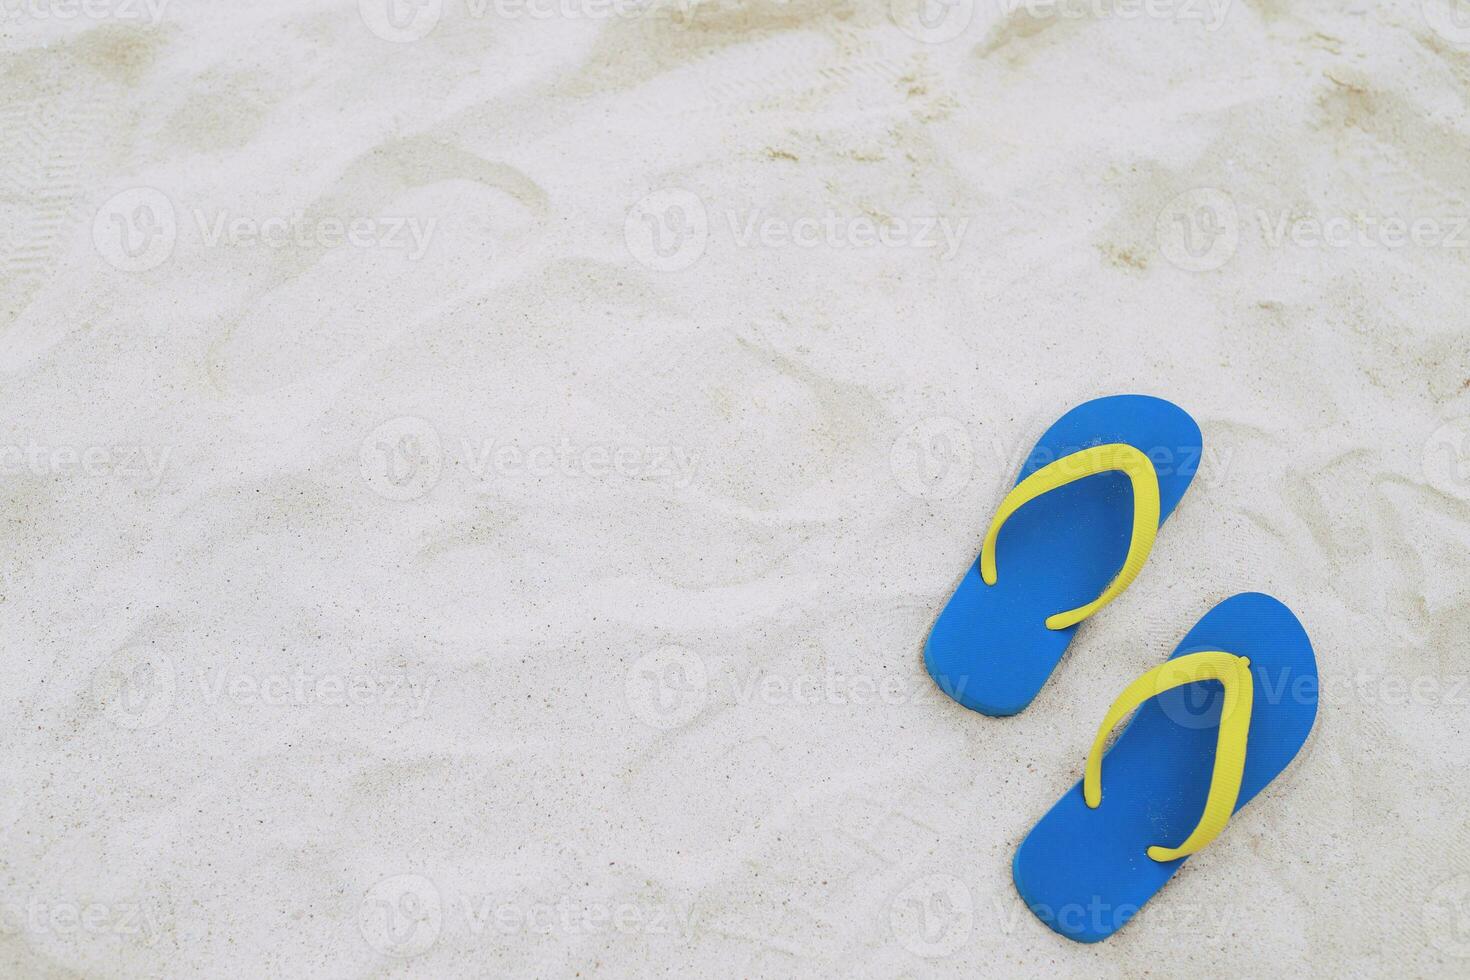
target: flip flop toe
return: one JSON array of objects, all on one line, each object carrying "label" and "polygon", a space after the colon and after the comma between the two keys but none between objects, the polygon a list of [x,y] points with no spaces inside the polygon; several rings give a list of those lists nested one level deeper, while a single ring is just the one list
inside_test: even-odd
[{"label": "flip flop toe", "polygon": [[[1027,906],[1054,931],[1082,943],[1102,940],[1123,926],[1189,858],[1217,837],[1229,820],[1283,770],[1306,741],[1317,712],[1318,680],[1315,658],[1305,630],[1291,611],[1274,597],[1247,592],[1219,603],[1186,635],[1171,658],[1130,685],[1106,713],[1086,760],[1083,778],[1040,819],[1017,850],[1013,863],[1014,884]],[[1108,734],[1134,710],[1133,719],[1105,752]]]},{"label": "flip flop toe", "polygon": [[1087,402],[1066,413],[1043,435],[1022,465],[1016,486],[1002,502],[989,527],[980,553],[937,619],[925,646],[925,665],[938,686],[960,704],[987,715],[1009,715],[1020,711],[1037,695],[1082,622],[1120,595],[1141,571],[1159,528],[1188,488],[1203,452],[1200,428],[1186,412],[1168,401],[1144,395],[1119,395]]}]

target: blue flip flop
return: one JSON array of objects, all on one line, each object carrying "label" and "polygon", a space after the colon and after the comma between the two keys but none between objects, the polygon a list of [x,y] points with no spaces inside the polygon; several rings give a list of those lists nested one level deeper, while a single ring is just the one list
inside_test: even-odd
[{"label": "blue flip flop", "polygon": [[[1087,758],[1084,776],[1038,822],[1018,848],[1013,863],[1014,884],[1026,905],[1054,931],[1079,942],[1097,942],[1121,928],[1169,879],[1188,858],[1216,836],[1230,818],[1286,767],[1307,739],[1317,713],[1318,677],[1314,654],[1303,626],[1283,603],[1261,593],[1244,593],[1227,599],[1208,612],[1184,638],[1171,658],[1130,685],[1107,714]],[[1103,755],[1108,733],[1135,707],[1133,719]]]},{"label": "blue flip flop", "polygon": [[1021,468],[1017,484],[997,510],[980,553],[936,621],[925,646],[925,665],[939,688],[962,705],[988,715],[1011,715],[1028,706],[1052,672],[1082,621],[1120,594],[1140,571],[1158,529],[1182,497],[1198,467],[1203,445],[1199,427],[1185,411],[1165,400],[1144,395],[1120,395],[1089,401],[1065,413],[1040,439]]}]

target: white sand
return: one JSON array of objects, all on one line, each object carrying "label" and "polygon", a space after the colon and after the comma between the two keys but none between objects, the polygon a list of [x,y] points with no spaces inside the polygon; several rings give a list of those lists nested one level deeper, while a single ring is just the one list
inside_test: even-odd
[{"label": "white sand", "polygon": [[[170,1],[154,24],[141,0],[91,0],[91,15],[37,17],[46,0],[6,0],[0,78],[0,457],[5,476],[0,624],[11,666],[0,700],[0,974],[7,976],[1138,976],[1464,976],[1470,969],[1470,694],[1465,639],[1470,623],[1469,19],[1454,21],[1450,3],[1301,2],[1161,3],[1076,17],[963,3],[926,35],[907,4],[733,1],[659,15],[509,16],[460,0],[387,21],[382,0]],[[1294,765],[1124,931],[1096,948],[1062,941],[1019,907],[1008,862],[1028,827],[1079,775],[1093,726],[1124,682],[1156,663],[1211,604],[1240,590],[1267,590],[1293,606],[1313,636],[1327,692],[1314,736]],[[1015,720],[984,719],[934,694],[919,649],[1028,445],[1058,413],[1087,397],[1134,389],[1176,399],[1203,425],[1206,463],[1136,586],[1086,628],[1032,708]]]}]

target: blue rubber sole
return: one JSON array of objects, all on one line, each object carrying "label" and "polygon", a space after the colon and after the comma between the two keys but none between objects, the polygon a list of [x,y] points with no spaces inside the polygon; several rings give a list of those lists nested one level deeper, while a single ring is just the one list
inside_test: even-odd
[{"label": "blue rubber sole", "polygon": [[[1079,626],[1049,631],[1045,618],[1096,599],[1120,570],[1127,553],[1133,514],[1132,489],[1126,474],[1111,472],[1088,477],[1053,491],[1023,506],[1002,528],[996,546],[998,578],[994,587],[985,585],[974,562],[934,624],[925,646],[925,665],[938,687],[960,704],[987,715],[1003,716],[1019,712],[1035,697],[1065,651]],[[1203,448],[1199,427],[1185,411],[1165,400],[1142,395],[1120,395],[1090,401],[1068,411],[1041,437],[1021,468],[1016,482],[1059,458],[1101,443],[1128,443],[1150,457],[1158,473],[1161,525],[1180,500],[1196,472]]]},{"label": "blue rubber sole", "polygon": [[[1149,845],[1178,846],[1201,818],[1211,781],[1223,687],[1218,681],[1205,681],[1167,691],[1142,705],[1102,759],[1102,803],[1096,810],[1086,807],[1080,780],[1038,822],[1018,848],[1013,863],[1013,881],[1023,901],[1046,925],[1067,938],[1086,943],[1101,941],[1123,926],[1189,858],[1157,863],[1145,854]],[[1287,607],[1272,597],[1246,592],[1219,603],[1184,637],[1172,657],[1205,650],[1219,650],[1250,658],[1254,697],[1243,776],[1236,807],[1237,813],[1289,764],[1306,740],[1316,717],[1319,685],[1314,654],[1304,628]],[[1082,770],[1088,745],[1078,743],[1077,770]]]}]

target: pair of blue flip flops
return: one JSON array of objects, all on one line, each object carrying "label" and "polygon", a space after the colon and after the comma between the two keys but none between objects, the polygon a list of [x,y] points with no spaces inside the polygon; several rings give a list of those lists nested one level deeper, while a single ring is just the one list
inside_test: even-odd
[{"label": "pair of blue flip flops", "polygon": [[[1097,942],[1121,928],[1223,824],[1285,768],[1307,739],[1317,710],[1317,670],[1307,633],[1286,605],[1261,593],[1244,593],[1219,602],[1186,634],[1169,660],[1129,685],[1098,729],[1083,777],[1034,826],[1015,853],[1012,878],[1023,901],[1051,928],[1074,941]],[[1141,570],[1156,532],[1186,492],[1203,453],[1200,428],[1183,409],[1159,398],[1123,394],[1088,402],[1069,411],[1040,438],[993,521],[984,546],[940,615],[925,645],[925,664],[940,689],[967,708],[992,716],[1014,715],[1031,703],[1084,621],[1122,591]],[[1107,735],[1131,711],[1133,719],[1105,752]]]}]

